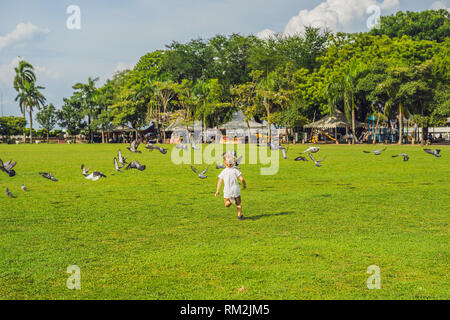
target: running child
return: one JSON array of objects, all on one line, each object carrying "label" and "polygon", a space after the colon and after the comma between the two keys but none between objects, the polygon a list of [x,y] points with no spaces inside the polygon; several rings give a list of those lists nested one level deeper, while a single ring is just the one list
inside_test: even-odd
[{"label": "running child", "polygon": [[225,207],[229,207],[235,203],[238,211],[238,219],[243,220],[240,189],[238,179],[241,181],[244,189],[246,188],[246,182],[241,173],[236,167],[235,169],[236,158],[233,154],[229,153],[225,153],[223,157],[224,164],[226,167],[220,174],[218,177],[219,179],[215,196],[217,197],[219,194],[223,183],[224,185],[224,201]]}]

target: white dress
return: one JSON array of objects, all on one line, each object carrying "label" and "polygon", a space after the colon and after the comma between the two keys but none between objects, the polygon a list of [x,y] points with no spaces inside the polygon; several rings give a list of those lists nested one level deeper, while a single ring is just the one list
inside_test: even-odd
[{"label": "white dress", "polygon": [[224,198],[236,198],[240,196],[240,189],[238,181],[238,177],[241,176],[242,173],[238,170],[234,168],[226,168],[220,173],[218,177],[224,181]]}]

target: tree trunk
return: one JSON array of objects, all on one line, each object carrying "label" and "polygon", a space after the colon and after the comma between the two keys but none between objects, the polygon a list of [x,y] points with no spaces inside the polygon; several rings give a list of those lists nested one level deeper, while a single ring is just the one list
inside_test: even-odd
[{"label": "tree trunk", "polygon": [[373,144],[376,144],[378,131],[379,122],[379,118],[381,117],[377,117],[377,122],[375,126],[375,136],[373,140]]},{"label": "tree trunk", "polygon": [[266,110],[267,116],[267,125],[268,139],[268,143],[270,143],[272,142],[271,131],[271,120],[270,108],[267,102],[265,97],[263,100],[263,103]]},{"label": "tree trunk", "polygon": [[106,143],[105,142],[105,138],[104,137],[105,135],[103,127],[101,131],[102,135],[102,144]]},{"label": "tree trunk", "polygon": [[355,144],[356,140],[356,125],[355,114],[355,110],[353,106],[352,107],[352,134],[353,132],[352,137],[352,143]]},{"label": "tree trunk", "polygon": [[33,142],[32,129],[33,122],[32,115],[32,110],[31,107],[29,111],[30,125],[30,136],[29,134],[30,140],[30,144],[34,143]]},{"label": "tree trunk", "polygon": [[49,142],[49,130],[47,130],[47,145]]},{"label": "tree trunk", "polygon": [[335,127],[335,143],[338,144],[339,144],[338,140],[337,127]]},{"label": "tree trunk", "polygon": [[89,143],[92,143],[92,130],[90,125],[91,123],[91,117],[89,113],[88,115],[88,120],[89,136]]},{"label": "tree trunk", "polygon": [[399,140],[398,144],[401,145],[403,142],[403,117],[401,107],[401,103],[399,106]]},{"label": "tree trunk", "polygon": [[[23,143],[26,143],[26,123],[23,130]],[[25,116],[25,110],[22,114],[24,119],[26,119]]]}]

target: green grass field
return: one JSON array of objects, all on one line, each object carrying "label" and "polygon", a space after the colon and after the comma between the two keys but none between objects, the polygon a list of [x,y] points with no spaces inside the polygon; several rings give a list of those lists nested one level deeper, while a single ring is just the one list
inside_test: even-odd
[{"label": "green grass field", "polygon": [[[450,169],[450,147],[442,147],[442,158],[435,158],[416,146],[391,146],[380,156],[364,154],[363,149],[373,150],[379,146],[324,145],[317,157],[328,156],[319,169],[310,162],[295,163],[292,159],[307,146],[290,146],[288,154],[291,160],[281,160],[279,174],[271,176],[260,176],[259,165],[242,164],[241,169],[249,187],[242,191],[244,221],[238,221],[235,207],[223,208],[223,199],[214,196],[219,171],[210,166],[208,180],[198,180],[187,164],[175,166],[170,160],[170,153],[163,155],[156,151],[130,156],[149,166],[145,172],[115,173],[112,160],[119,148],[126,152],[126,145],[0,145],[0,159],[18,161],[16,177],[12,178],[0,171],[0,299],[450,299],[449,267]],[[366,285],[367,267],[376,264],[381,270],[381,290],[369,290]],[[81,290],[69,290],[66,286],[68,265],[78,265],[81,270]],[[79,169],[82,163],[106,174],[109,178],[96,182],[85,180]],[[60,180],[56,183],[43,179],[37,172],[49,170]],[[409,163],[390,156],[405,150],[411,157]],[[4,191],[7,186],[17,198],[7,198]],[[22,182],[30,189],[27,193],[20,190]]]}]

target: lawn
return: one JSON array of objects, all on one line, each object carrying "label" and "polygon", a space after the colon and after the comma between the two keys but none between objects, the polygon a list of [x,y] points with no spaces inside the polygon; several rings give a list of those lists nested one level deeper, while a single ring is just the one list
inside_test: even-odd
[{"label": "lawn", "polygon": [[[418,146],[387,146],[387,151],[378,156],[362,153],[364,149],[373,150],[381,146],[324,145],[316,158],[327,156],[320,169],[311,162],[296,162],[291,160],[307,146],[290,146],[288,153],[290,160],[281,160],[278,175],[260,176],[260,165],[242,164],[241,169],[249,187],[242,191],[244,221],[238,221],[235,207],[224,208],[222,199],[213,197],[219,171],[211,166],[206,180],[198,179],[187,164],[174,165],[170,156],[148,151],[129,157],[149,166],[146,171],[114,172],[112,160],[119,148],[128,156],[126,145],[0,145],[0,159],[18,161],[16,177],[10,178],[0,171],[0,299],[450,299],[449,267],[450,175],[450,147],[441,147],[442,159],[427,154]],[[66,286],[68,265],[78,265],[81,271],[81,290],[69,290]],[[381,273],[381,290],[368,290],[366,283],[370,264],[379,266]],[[106,174],[107,179],[95,182],[85,180],[80,169],[82,163]],[[54,182],[41,178],[38,171],[51,171],[59,181]],[[406,150],[411,159],[407,162],[390,156]],[[7,198],[4,191],[7,186],[17,198]],[[29,192],[20,191],[22,182],[28,187]]]}]

